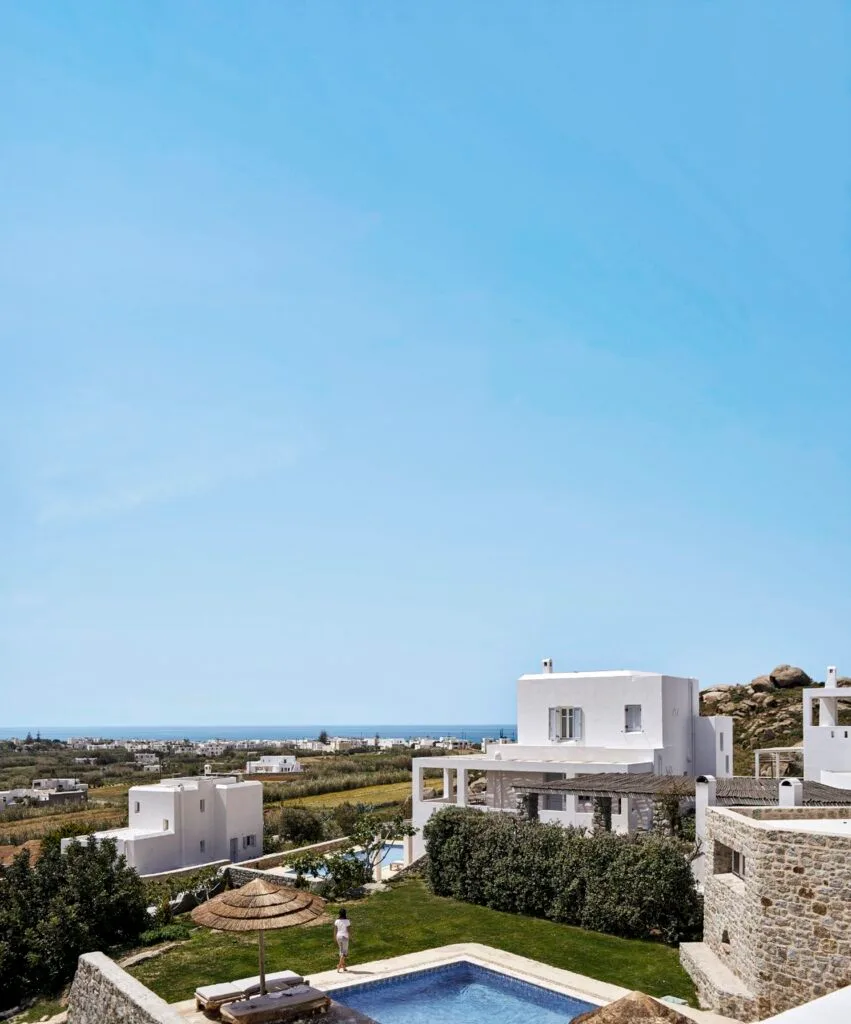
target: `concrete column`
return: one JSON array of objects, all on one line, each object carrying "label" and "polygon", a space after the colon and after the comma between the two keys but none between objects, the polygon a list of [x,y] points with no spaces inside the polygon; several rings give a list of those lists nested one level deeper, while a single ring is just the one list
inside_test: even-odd
[{"label": "concrete column", "polygon": [[443,799],[448,802],[454,802],[451,787],[451,774],[450,769],[445,767],[443,770]]},{"label": "concrete column", "polygon": [[423,783],[423,769],[420,759],[414,759],[412,763],[413,770],[412,775],[412,803],[415,804],[422,801]]},{"label": "concrete column", "polygon": [[760,752],[758,749],[754,754],[754,776],[759,779],[760,776]]},{"label": "concrete column", "polygon": [[780,765],[780,754],[776,752],[773,754],[774,760],[774,777],[779,779],[781,774]]},{"label": "concrete column", "polygon": [[406,867],[413,863],[414,857],[414,836],[405,836],[403,840],[403,866]]},{"label": "concrete column", "polygon": [[468,807],[468,800],[467,783],[468,769],[459,767],[457,770],[457,802],[459,806]]}]

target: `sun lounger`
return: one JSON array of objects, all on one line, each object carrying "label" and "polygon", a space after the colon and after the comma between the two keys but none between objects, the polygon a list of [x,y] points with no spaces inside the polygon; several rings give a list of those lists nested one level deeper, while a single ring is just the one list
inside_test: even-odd
[{"label": "sun lounger", "polygon": [[208,1012],[213,1012],[226,1003],[245,998],[246,994],[239,984],[231,982],[198,987],[195,992],[196,1009]]},{"label": "sun lounger", "polygon": [[[286,970],[266,974],[266,990],[270,993],[295,985],[303,984],[305,981],[304,977],[292,971]],[[238,986],[246,997],[250,997],[259,994],[261,990],[259,975],[246,979],[237,981],[233,984]]]},{"label": "sun lounger", "polygon": [[229,1024],[282,1024],[293,1019],[325,1013],[331,1001],[323,992],[306,985],[297,985],[277,992],[229,1003],[221,1009],[221,1017]]},{"label": "sun lounger", "polygon": [[[195,993],[196,1008],[208,1012],[213,1013],[227,1003],[249,998],[260,993],[260,975],[250,978],[198,988]],[[286,970],[266,974],[266,984],[267,992],[275,992],[291,986],[303,984],[305,980],[302,976],[292,971]]]}]

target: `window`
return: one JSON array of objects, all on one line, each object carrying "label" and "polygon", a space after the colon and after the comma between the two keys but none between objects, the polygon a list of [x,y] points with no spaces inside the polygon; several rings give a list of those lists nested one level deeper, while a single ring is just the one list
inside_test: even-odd
[{"label": "window", "polygon": [[583,718],[582,709],[578,707],[559,707],[549,709],[550,725],[550,739],[555,741],[574,740],[581,739],[582,735]]},{"label": "window", "polygon": [[558,793],[548,793],[543,795],[542,801],[543,803],[542,809],[550,811],[565,811],[565,798],[564,794]]},{"label": "window", "polygon": [[205,801],[204,799],[200,799],[199,804],[200,802],[200,812],[203,813],[205,812]]},{"label": "window", "polygon": [[625,705],[625,732],[638,732],[642,731],[642,710],[641,705]]},{"label": "window", "polygon": [[719,735],[719,750],[723,752],[724,748],[724,734],[722,731]]},{"label": "window", "polygon": [[243,846],[244,848],[256,846],[256,835],[251,834],[243,837]]},{"label": "window", "polygon": [[732,853],[732,873],[742,878],[745,876],[745,856],[744,854],[734,850]]},{"label": "window", "polygon": [[140,814],[140,802],[135,800],[134,805],[134,813],[138,814],[139,812]]},{"label": "window", "polygon": [[169,820],[167,819],[163,819],[162,828],[163,831],[168,831],[169,829]]},{"label": "window", "polygon": [[725,768],[726,774],[730,774],[730,756],[728,753],[725,757]]},{"label": "window", "polygon": [[200,852],[201,853],[203,854],[205,852],[206,844],[205,840],[201,839],[199,844]]},{"label": "window", "polygon": [[576,797],[575,808],[577,813],[592,813],[594,808],[593,797],[586,795],[577,795]]},{"label": "window", "polygon": [[616,798],[612,798],[612,815],[619,815],[622,813],[622,809],[621,798],[620,797]]}]

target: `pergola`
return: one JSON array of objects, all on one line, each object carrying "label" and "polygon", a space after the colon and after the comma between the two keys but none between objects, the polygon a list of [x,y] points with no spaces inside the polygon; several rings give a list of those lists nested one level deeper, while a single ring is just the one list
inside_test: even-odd
[{"label": "pergola", "polygon": [[768,760],[771,767],[771,773],[769,777],[778,778],[782,777],[781,766],[800,765],[803,761],[803,747],[772,747],[770,748],[761,748],[754,751],[755,769],[754,773],[756,777],[761,777],[763,760]]},{"label": "pergola", "polygon": [[[617,773],[579,774],[571,778],[549,782],[525,782],[515,784],[514,789],[519,795],[535,797],[553,793],[587,795],[594,799],[594,824],[611,828],[611,799],[623,797],[643,797],[652,800],[657,809],[679,805],[680,800],[694,798],[696,790],[696,778],[692,776],[674,776],[621,772]],[[778,804],[778,783],[775,778],[731,777],[716,779],[716,806],[770,806]],[[803,804],[809,806],[851,805],[851,790],[838,789],[812,780],[801,780]]]}]

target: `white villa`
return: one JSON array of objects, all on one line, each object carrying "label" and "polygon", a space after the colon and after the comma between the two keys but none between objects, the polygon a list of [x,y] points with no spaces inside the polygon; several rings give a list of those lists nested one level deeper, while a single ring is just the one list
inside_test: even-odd
[{"label": "white villa", "polygon": [[256,760],[250,760],[246,763],[245,774],[283,774],[294,773],[302,771],[302,766],[293,755],[264,755]]},{"label": "white villa", "polygon": [[[263,786],[259,781],[237,781],[234,776],[206,776],[164,779],[157,783],[134,786],[129,789],[129,827],[94,833],[97,839],[116,839],[118,853],[126,856],[128,864],[144,875],[226,861],[236,862],[254,858],[262,854],[263,830]],[[72,840],[62,840],[63,850]]]},{"label": "white villa", "polygon": [[[513,787],[537,783],[555,782],[584,773],[649,773],[672,776],[710,775],[722,779],[732,774],[733,730],[730,716],[700,717],[698,679],[626,670],[579,673],[555,673],[548,658],[541,673],[520,676],[517,693],[517,743],[487,743],[482,755],[415,758],[413,762],[413,825],[419,830],[412,843],[415,858],[425,851],[422,829],[433,812],[447,805],[474,806],[484,811],[516,812],[519,798]],[[593,819],[593,800],[587,796],[553,792],[542,797],[538,817],[568,825],[591,826]],[[652,803],[626,797],[612,801],[611,827],[619,832],[651,824]],[[423,774],[430,769],[443,769],[442,796],[426,798],[428,783]],[[484,772],[485,786],[481,796],[469,792],[470,772]]]}]

